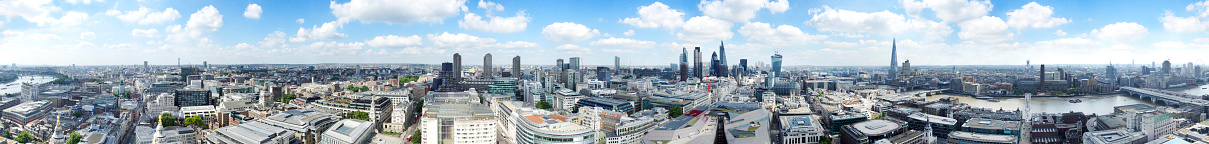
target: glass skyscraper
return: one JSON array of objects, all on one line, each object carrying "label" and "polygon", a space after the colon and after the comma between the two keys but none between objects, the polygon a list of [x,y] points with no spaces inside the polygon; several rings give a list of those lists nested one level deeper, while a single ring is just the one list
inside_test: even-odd
[{"label": "glass skyscraper", "polygon": [[783,56],[779,54],[775,54],[771,57],[772,61],[772,69],[770,72],[770,76],[777,76],[781,75],[782,57]]}]

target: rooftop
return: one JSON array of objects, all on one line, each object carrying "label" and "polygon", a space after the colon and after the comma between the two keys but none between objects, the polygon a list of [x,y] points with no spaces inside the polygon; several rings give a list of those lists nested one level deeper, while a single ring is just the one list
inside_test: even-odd
[{"label": "rooftop", "polygon": [[957,121],[956,119],[945,117],[927,114],[920,113],[910,114],[909,118],[914,119],[920,121],[928,121],[931,123],[935,123],[947,125],[955,125]]},{"label": "rooftop", "polygon": [[971,118],[961,127],[966,128],[966,127],[971,128],[986,129],[1005,130],[1020,130],[1020,126],[1019,121],[1011,121],[995,120],[979,118]]},{"label": "rooftop", "polygon": [[960,131],[954,131],[949,134],[949,138],[954,139],[961,139],[975,141],[983,142],[1000,143],[1016,143],[1017,139],[1015,136],[1007,135],[986,134],[969,132]]},{"label": "rooftop", "polygon": [[858,131],[866,135],[880,135],[892,132],[902,127],[902,124],[895,122],[887,120],[878,119],[876,120],[871,120],[863,122],[853,124],[852,127]]}]

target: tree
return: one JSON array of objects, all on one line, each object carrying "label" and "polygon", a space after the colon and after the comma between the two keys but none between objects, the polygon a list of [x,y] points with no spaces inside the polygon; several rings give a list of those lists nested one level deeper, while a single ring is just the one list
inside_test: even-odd
[{"label": "tree", "polygon": [[424,102],[423,100],[419,100],[415,105],[415,108],[416,112],[422,112],[422,110],[424,106]]},{"label": "tree", "polygon": [[832,144],[832,142],[830,138],[831,137],[825,136],[821,136],[817,139],[819,139],[819,144]]},{"label": "tree", "polygon": [[348,85],[346,89],[348,91],[352,91],[356,92],[355,89],[356,91],[357,87],[350,85]]},{"label": "tree", "polygon": [[82,136],[82,135],[77,132],[72,132],[69,136],[69,137],[66,142],[66,144],[76,144],[80,142],[83,137]]},{"label": "tree", "polygon": [[32,135],[27,131],[24,131],[19,134],[18,133],[17,139],[16,137],[17,142],[22,143],[28,143],[32,141],[34,139]]},{"label": "tree", "polygon": [[288,103],[294,99],[296,98],[296,94],[292,93],[287,93],[289,94],[284,94],[281,100],[282,103]]},{"label": "tree", "polygon": [[80,112],[73,112],[72,111],[71,116],[76,117],[77,117],[77,118],[82,116],[82,113]]},{"label": "tree", "polygon": [[355,111],[354,112],[350,112],[345,114],[344,118],[347,119],[355,119],[369,121],[369,115],[367,112]]},{"label": "tree", "polygon": [[677,106],[672,108],[669,111],[668,116],[672,118],[676,118],[682,115],[683,115],[682,108],[683,107]]},{"label": "tree", "polygon": [[176,126],[176,118],[175,118],[170,114],[172,113],[162,113],[159,119],[161,125],[166,127],[169,126]]},{"label": "tree", "polygon": [[549,102],[542,100],[544,101],[539,101],[539,102],[535,104],[535,107],[539,109],[549,109],[553,108],[551,104]]},{"label": "tree", "polygon": [[181,123],[185,126],[194,126],[200,128],[205,128],[207,127],[205,123],[203,121],[201,116],[194,116],[192,117],[187,118]]},{"label": "tree", "polygon": [[360,89],[360,91],[369,91],[369,87],[365,86],[362,86]]},{"label": "tree", "polygon": [[421,143],[421,134],[422,134],[420,130],[416,130],[418,131],[415,131],[414,135],[411,136],[410,141],[412,141],[414,143]]}]

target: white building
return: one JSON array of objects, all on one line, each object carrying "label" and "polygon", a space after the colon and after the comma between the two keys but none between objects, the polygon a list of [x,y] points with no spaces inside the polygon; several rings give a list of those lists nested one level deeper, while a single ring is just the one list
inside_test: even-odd
[{"label": "white building", "polygon": [[823,136],[823,131],[818,120],[811,116],[807,115],[801,116],[781,116],[780,120],[782,128],[783,144],[817,144],[820,136]]},{"label": "white building", "polygon": [[147,113],[153,114],[157,114],[162,113],[166,111],[171,112],[179,111],[179,107],[175,106],[174,95],[170,93],[160,93],[156,99],[148,104]]},{"label": "white building", "polygon": [[369,142],[374,134],[372,122],[353,119],[344,119],[334,124],[323,133],[319,144],[361,144]]},{"label": "white building", "polygon": [[499,123],[491,109],[484,105],[475,103],[434,103],[424,108],[423,116],[420,120],[422,136],[421,141],[425,144],[451,143],[466,144],[492,144],[496,143],[496,125]]},{"label": "white building", "polygon": [[579,93],[575,91],[568,89],[562,89],[554,93],[554,101],[550,102],[556,110],[572,111],[576,103],[581,99],[586,98],[586,97]]},{"label": "white building", "polygon": [[1142,112],[1134,115],[1134,120],[1130,122],[1135,123],[1137,131],[1143,132],[1147,138],[1147,141],[1158,139],[1161,136],[1173,133],[1174,131],[1178,129],[1178,125],[1172,117],[1172,114],[1160,111],[1151,111],[1149,112]]},{"label": "white building", "polygon": [[180,109],[180,113],[185,117],[202,116],[206,117],[210,117],[216,115],[216,110],[214,106],[210,105],[203,105],[201,106],[189,106],[183,107]]}]

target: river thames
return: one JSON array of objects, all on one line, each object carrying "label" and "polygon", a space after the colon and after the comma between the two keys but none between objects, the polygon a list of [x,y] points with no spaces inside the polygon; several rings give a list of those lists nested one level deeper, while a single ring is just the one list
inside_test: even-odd
[{"label": "river thames", "polygon": [[[1141,100],[1127,96],[1123,94],[1114,94],[1112,95],[1093,95],[1074,97],[1036,97],[1032,98],[1030,107],[1032,108],[1031,113],[1061,113],[1074,111],[1077,112],[1083,112],[1086,114],[1093,114],[1101,115],[1113,113],[1113,107],[1127,105],[1138,104],[1155,105],[1150,102]],[[932,96],[925,98],[929,101],[934,101],[942,98],[949,97],[958,98],[960,102],[968,104],[972,107],[995,109],[1011,110],[1024,109],[1025,98],[1018,98],[996,97],[1001,102],[991,102],[986,100],[978,99],[965,95],[954,95],[942,94]],[[1195,87],[1168,89],[1171,91],[1183,92],[1193,95],[1202,95],[1209,94],[1209,89],[1201,89],[1204,88],[1209,88],[1209,85],[1202,85]],[[1067,101],[1071,99],[1081,99],[1082,103],[1071,103]]]},{"label": "river thames", "polygon": [[0,95],[12,93],[13,94],[19,94],[21,91],[21,83],[35,83],[39,84],[49,82],[56,79],[53,77],[37,75],[31,76],[21,76],[16,80],[10,83],[0,84]]}]

